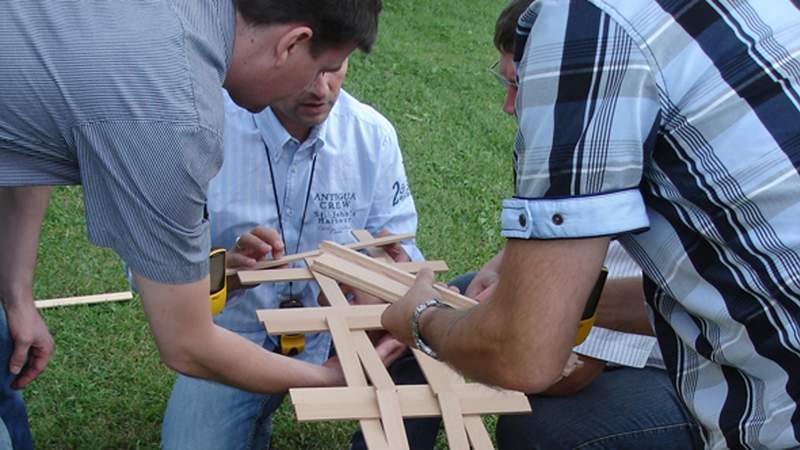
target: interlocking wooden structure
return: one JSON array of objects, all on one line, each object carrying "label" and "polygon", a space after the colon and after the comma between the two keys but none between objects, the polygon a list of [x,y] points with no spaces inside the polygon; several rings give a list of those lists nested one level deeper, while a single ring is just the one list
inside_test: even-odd
[{"label": "interlocking wooden structure", "polygon": [[[258,269],[238,272],[241,283],[245,285],[314,278],[330,304],[329,307],[257,311],[258,317],[271,335],[330,331],[348,387],[290,389],[290,396],[299,421],[359,420],[369,449],[409,449],[402,419],[442,416],[450,449],[489,449],[494,447],[481,419],[482,414],[530,413],[530,406],[524,394],[467,382],[448,366],[416,350],[414,354],[429,384],[425,385],[395,385],[367,335],[367,330],[381,330],[380,316],[388,305],[350,305],[339,287],[339,283],[364,291],[390,303],[399,300],[415,282],[411,273],[427,266],[437,271],[447,271],[447,265],[440,261],[418,263],[396,264],[377,247],[414,237],[410,234],[376,239],[362,229],[354,233],[359,242],[348,247],[325,241],[319,250],[263,263]],[[468,308],[475,304],[474,300],[437,286],[440,299],[456,308]],[[291,269],[268,269],[304,257],[309,268]],[[370,248],[371,257],[355,251]]]}]

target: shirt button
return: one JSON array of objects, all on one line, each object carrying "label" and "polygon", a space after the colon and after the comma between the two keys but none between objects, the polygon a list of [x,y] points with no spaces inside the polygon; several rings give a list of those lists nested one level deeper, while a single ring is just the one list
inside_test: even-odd
[{"label": "shirt button", "polygon": [[564,224],[563,223],[563,217],[561,214],[557,213],[552,216],[552,220],[553,224],[558,225]]},{"label": "shirt button", "polygon": [[291,208],[287,208],[286,212],[287,216],[291,217],[293,214],[293,210]]},{"label": "shirt button", "polygon": [[518,219],[520,226],[525,227],[527,222],[527,220],[525,214],[520,214],[518,218]]},{"label": "shirt button", "polygon": [[297,173],[297,169],[296,165],[292,165],[290,170],[292,174],[296,174]]}]

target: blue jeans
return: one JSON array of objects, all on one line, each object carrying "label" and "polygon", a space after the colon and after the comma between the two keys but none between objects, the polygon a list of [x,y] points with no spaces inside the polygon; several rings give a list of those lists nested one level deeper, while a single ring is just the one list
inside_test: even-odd
[{"label": "blue jeans", "polygon": [[[167,405],[161,435],[161,448],[171,450],[221,450],[268,449],[271,438],[272,425],[271,416],[283,400],[284,394],[269,395],[252,393],[211,381],[194,378],[178,374]],[[329,342],[327,335],[316,334],[307,336],[305,351],[294,357],[318,365],[328,358]],[[266,351],[274,351],[272,340],[263,332],[240,333],[240,335],[264,347]]]},{"label": "blue jeans", "polygon": [[34,449],[25,405],[19,392],[11,388],[11,384],[15,378],[8,370],[10,358],[13,352],[14,343],[10,335],[4,307],[0,304],[0,441],[0,449],[11,448],[18,450]]},{"label": "blue jeans", "polygon": [[499,449],[580,449],[584,450],[605,449],[644,449],[659,450],[703,448],[703,444],[698,426],[685,409],[665,371],[657,368],[635,368],[621,367],[608,369],[598,376],[589,386],[572,396],[552,397],[533,395],[528,396],[532,409],[532,414],[513,416],[502,416],[498,422],[496,432]]},{"label": "blue jeans", "polygon": [[[570,449],[682,449],[703,448],[699,428],[683,406],[665,371],[659,369],[609,368],[594,380],[589,386],[573,396],[564,397],[528,396],[532,409],[532,414],[501,416],[495,429],[499,449],[545,449],[549,450]],[[411,450],[433,449],[440,426],[440,418],[404,420],[406,432]],[[389,371],[396,384],[424,384],[428,383],[410,352],[391,365]],[[474,276],[471,272],[458,277],[449,283],[464,292]],[[353,436],[351,448],[355,450],[367,449],[362,433],[359,429]]]}]

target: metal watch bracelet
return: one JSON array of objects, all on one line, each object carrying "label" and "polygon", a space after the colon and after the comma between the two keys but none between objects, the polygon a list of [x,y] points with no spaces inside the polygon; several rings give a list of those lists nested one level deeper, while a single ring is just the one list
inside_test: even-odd
[{"label": "metal watch bracelet", "polygon": [[432,307],[440,307],[452,309],[450,305],[442,302],[438,299],[432,298],[416,306],[411,317],[411,333],[416,347],[425,354],[439,361],[439,355],[428,345],[422,340],[419,321],[423,313],[428,309]]}]

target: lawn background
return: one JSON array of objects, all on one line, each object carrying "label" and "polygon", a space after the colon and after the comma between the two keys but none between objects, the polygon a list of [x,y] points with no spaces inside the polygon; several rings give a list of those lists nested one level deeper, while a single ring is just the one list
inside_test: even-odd
[{"label": "lawn background", "polygon": [[[477,268],[503,245],[497,226],[501,199],[512,194],[511,146],[515,124],[499,110],[504,93],[486,69],[497,57],[492,41],[494,22],[506,0],[385,0],[379,40],[371,55],[352,56],[345,89],[383,113],[397,129],[420,219],[418,245],[428,258],[448,260],[452,275]],[[55,339],[57,348],[46,372],[24,391],[37,449],[150,448],[158,447],[161,418],[174,376],[160,361],[137,297],[133,302],[61,308],[42,312]],[[110,251],[91,246],[86,239],[81,188],[59,188],[54,191],[42,230],[34,294],[39,299],[127,290],[120,260]],[[354,423],[295,424],[291,410],[285,402],[275,419],[274,449],[346,449]]]}]

